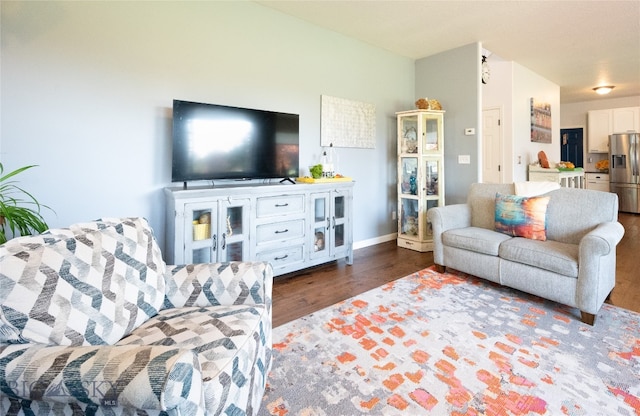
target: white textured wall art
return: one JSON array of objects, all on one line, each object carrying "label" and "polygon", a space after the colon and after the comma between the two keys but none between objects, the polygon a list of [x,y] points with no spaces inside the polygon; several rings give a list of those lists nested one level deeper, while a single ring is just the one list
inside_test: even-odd
[{"label": "white textured wall art", "polygon": [[364,148],[375,148],[375,105],[356,101],[324,95],[321,95],[321,146],[345,147]]}]

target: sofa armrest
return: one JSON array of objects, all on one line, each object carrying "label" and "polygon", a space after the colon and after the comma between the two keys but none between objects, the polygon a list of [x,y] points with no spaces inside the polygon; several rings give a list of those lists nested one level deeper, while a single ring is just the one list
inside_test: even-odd
[{"label": "sofa armrest", "polygon": [[266,305],[271,310],[271,305],[273,278],[273,270],[271,264],[264,262],[227,262],[225,263],[209,263],[174,266],[168,266],[165,274],[166,290],[163,308],[170,308],[190,306],[243,305]]},{"label": "sofa armrest", "polygon": [[598,256],[603,256],[615,251],[615,248],[622,238],[624,234],[624,227],[618,222],[607,222],[599,225],[583,237],[579,244],[580,259],[586,259]]},{"label": "sofa armrest", "polygon": [[169,346],[110,345],[90,346],[49,346],[41,344],[5,344],[0,347],[0,393],[11,399],[80,404],[88,409],[105,406],[167,411],[175,408],[196,410],[203,407],[203,394],[202,376],[197,356],[193,351]]},{"label": "sofa armrest", "polygon": [[462,228],[469,227],[471,222],[471,214],[470,207],[466,204],[456,204],[432,208],[427,211],[428,220],[431,224],[433,232],[434,249],[433,253],[435,265],[444,266],[444,256],[442,242],[442,233],[450,229]]},{"label": "sofa armrest", "polygon": [[600,307],[615,285],[616,247],[624,235],[624,227],[618,222],[608,222],[600,224],[581,239],[579,246],[578,278],[576,292],[576,303],[580,310],[592,314],[596,314]]}]

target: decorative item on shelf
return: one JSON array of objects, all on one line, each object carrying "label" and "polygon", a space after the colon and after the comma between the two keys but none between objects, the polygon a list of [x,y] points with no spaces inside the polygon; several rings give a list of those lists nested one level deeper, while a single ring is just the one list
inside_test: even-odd
[{"label": "decorative item on shelf", "polygon": [[403,231],[405,234],[413,236],[417,236],[418,234],[418,224],[417,217],[413,216],[405,216],[406,220],[404,224]]},{"label": "decorative item on shelf", "polygon": [[429,99],[429,105],[431,110],[442,110],[442,107],[439,101],[435,99]]},{"label": "decorative item on shelf", "polygon": [[419,109],[427,110],[430,109],[430,104],[427,98],[419,98],[415,103],[416,107]]},{"label": "decorative item on shelf", "polygon": [[442,110],[442,107],[439,101],[435,99],[421,98],[415,102],[415,104],[418,109],[427,110]]},{"label": "decorative item on shelf", "polygon": [[405,153],[417,153],[418,144],[417,137],[417,132],[415,126],[409,126],[403,133],[403,146],[402,151]]},{"label": "decorative item on shelf", "polygon": [[565,171],[571,171],[575,170],[575,165],[571,162],[563,161],[556,163],[556,167],[558,170]]},{"label": "decorative item on shelf", "polygon": [[608,173],[609,171],[609,160],[607,159],[603,159],[595,163],[595,165],[596,169],[603,173]]},{"label": "decorative item on shelf", "polygon": [[538,160],[542,168],[548,168],[550,167],[548,159],[545,152],[543,151],[539,151],[537,157],[538,155]]},{"label": "decorative item on shelf", "polygon": [[318,179],[322,177],[323,169],[323,168],[322,164],[318,164],[311,166],[309,169],[311,175],[313,179]]},{"label": "decorative item on shelf", "polygon": [[324,250],[325,244],[325,237],[323,232],[317,232],[315,233],[315,237],[314,250],[315,252]]},{"label": "decorative item on shelf", "polygon": [[416,174],[412,174],[409,180],[410,189],[410,193],[413,195],[417,195],[417,181]]},{"label": "decorative item on shelf", "polygon": [[195,241],[204,240],[209,238],[210,233],[211,213],[202,213],[198,219],[193,221],[193,240]]},{"label": "decorative item on shelf", "polygon": [[347,177],[340,174],[336,174],[335,176],[330,178],[326,177],[321,177],[321,176],[317,178],[305,176],[306,177],[300,177],[296,178],[296,182],[305,183],[319,183],[342,182],[350,182],[354,180],[350,177]]}]

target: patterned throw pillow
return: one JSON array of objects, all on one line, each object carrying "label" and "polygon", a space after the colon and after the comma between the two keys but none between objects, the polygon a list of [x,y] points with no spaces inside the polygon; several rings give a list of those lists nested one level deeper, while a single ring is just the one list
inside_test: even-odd
[{"label": "patterned throw pillow", "polygon": [[29,342],[53,345],[102,345],[115,343],[158,312],[164,300],[165,283],[164,278],[165,265],[148,223],[139,217],[118,219],[108,219],[73,225],[67,229],[53,230],[40,235],[15,238],[0,247],[0,342]]},{"label": "patterned throw pillow", "polygon": [[547,208],[550,198],[538,196],[534,197],[525,197],[513,195],[504,195],[497,192],[495,203],[495,229],[499,232],[516,237],[522,237],[542,241],[546,241],[546,214]]}]

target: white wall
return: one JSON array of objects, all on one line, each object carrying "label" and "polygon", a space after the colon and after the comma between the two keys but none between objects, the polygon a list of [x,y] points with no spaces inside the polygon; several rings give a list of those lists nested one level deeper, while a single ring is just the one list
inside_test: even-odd
[{"label": "white wall", "polygon": [[[513,77],[514,81],[513,90],[513,158],[514,162],[513,175],[513,182],[527,181],[527,166],[538,160],[537,154],[541,150],[545,152],[550,162],[560,162],[560,87],[519,64],[513,63]],[[530,137],[531,128],[530,101],[531,97],[542,102],[550,103],[552,116],[552,142],[547,144],[531,142]]]},{"label": "white wall", "polygon": [[[502,124],[504,163],[503,182],[527,181],[527,165],[538,160],[537,154],[540,150],[544,150],[550,162],[556,162],[560,161],[560,91],[560,87],[519,64],[512,61],[490,62],[491,72],[491,80],[483,88],[482,96],[483,100],[482,108],[498,107],[503,110]],[[531,128],[530,109],[530,98],[551,104],[552,118],[552,143],[547,144],[531,142],[530,135]]]},{"label": "white wall", "polygon": [[408,109],[414,100],[414,61],[319,28],[251,2],[1,2],[1,33],[2,37],[0,159],[8,170],[32,163],[40,166],[22,178],[24,187],[57,212],[45,215],[53,228],[105,216],[135,215],[148,217],[162,245],[164,234],[163,187],[170,185],[171,104],[173,98],[287,112],[300,113],[301,139],[300,167],[306,168],[320,159],[320,96],[324,94],[376,104],[376,149],[338,149],[341,173],[355,178],[354,237],[355,242],[396,233],[396,224],[389,215],[395,207],[395,112]]},{"label": "white wall", "polygon": [[502,117],[501,119],[502,149],[502,159],[500,164],[502,171],[502,182],[505,183],[513,182],[513,170],[514,166],[517,162],[514,158],[513,116],[511,116],[513,112],[513,97],[512,93],[513,87],[513,62],[501,61],[494,61],[490,56],[488,59],[491,74],[490,79],[487,84],[482,85],[482,105],[483,109],[494,108],[500,109]]}]

